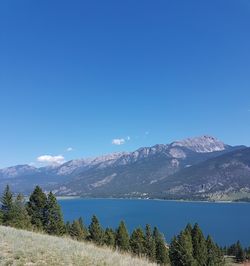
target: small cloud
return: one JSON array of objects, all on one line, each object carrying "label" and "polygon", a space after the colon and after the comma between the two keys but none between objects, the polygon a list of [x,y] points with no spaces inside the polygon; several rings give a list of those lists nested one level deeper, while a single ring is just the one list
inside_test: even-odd
[{"label": "small cloud", "polygon": [[72,147],[69,147],[65,150],[68,152],[70,152],[74,150]]},{"label": "small cloud", "polygon": [[130,141],[131,139],[131,137],[129,136],[127,136],[127,141]]},{"label": "small cloud", "polygon": [[121,138],[117,139],[113,139],[112,142],[113,145],[121,145],[125,144],[126,140],[124,138]]},{"label": "small cloud", "polygon": [[37,160],[39,163],[43,163],[51,165],[63,164],[65,162],[65,158],[61,155],[54,156],[50,155],[42,155],[38,157],[37,156]]}]

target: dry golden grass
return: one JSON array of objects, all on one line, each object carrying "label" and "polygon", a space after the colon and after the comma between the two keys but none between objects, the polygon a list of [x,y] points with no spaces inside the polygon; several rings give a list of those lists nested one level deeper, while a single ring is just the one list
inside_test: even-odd
[{"label": "dry golden grass", "polygon": [[90,243],[79,242],[66,238],[55,237],[22,230],[18,230],[13,228],[0,226],[0,265],[28,265],[42,266],[46,265],[53,266],[59,266],[63,265],[68,266],[89,266],[102,265],[123,266],[127,265],[131,266],[154,265],[143,259],[133,257],[128,254],[124,254],[102,247],[98,247]]}]

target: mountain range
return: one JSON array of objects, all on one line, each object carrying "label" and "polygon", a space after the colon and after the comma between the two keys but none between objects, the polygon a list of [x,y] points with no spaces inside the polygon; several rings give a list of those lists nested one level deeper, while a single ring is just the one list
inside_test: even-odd
[{"label": "mountain range", "polygon": [[29,165],[21,165],[0,169],[0,185],[1,191],[8,183],[14,192],[30,193],[37,184],[41,186],[46,190],[51,190],[59,196],[105,197],[134,198],[188,199],[205,200],[237,200],[243,198],[250,198],[250,148],[243,146],[230,146],[212,136],[202,136],[173,142],[169,144],[160,144],[150,147],[144,147],[132,152],[115,153],[94,158],[72,160],[63,164],[37,168]]}]

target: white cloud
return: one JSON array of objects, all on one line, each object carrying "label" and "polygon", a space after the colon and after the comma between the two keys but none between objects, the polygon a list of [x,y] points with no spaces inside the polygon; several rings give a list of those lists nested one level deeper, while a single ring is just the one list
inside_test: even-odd
[{"label": "white cloud", "polygon": [[131,137],[129,136],[127,136],[127,141],[130,141],[131,139]]},{"label": "white cloud", "polygon": [[69,147],[65,150],[68,152],[70,152],[74,150],[72,147]]},{"label": "white cloud", "polygon": [[126,142],[124,138],[120,138],[118,139],[113,139],[112,142],[113,145],[122,145],[126,143],[124,142]]},{"label": "white cloud", "polygon": [[37,156],[37,160],[39,163],[43,163],[51,165],[57,164],[61,164],[65,162],[65,158],[61,155],[54,156],[48,155],[42,155],[38,157]]}]

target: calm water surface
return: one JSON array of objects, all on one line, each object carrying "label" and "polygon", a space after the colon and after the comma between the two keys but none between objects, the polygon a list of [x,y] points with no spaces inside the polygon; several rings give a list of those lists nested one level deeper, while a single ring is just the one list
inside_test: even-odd
[{"label": "calm water surface", "polygon": [[120,220],[124,219],[130,232],[137,226],[143,226],[147,223],[153,226],[157,226],[164,234],[168,241],[176,234],[185,227],[188,222],[193,223],[198,222],[205,234],[209,234],[221,245],[229,245],[239,239],[244,246],[250,246],[250,203],[210,203],[165,201],[151,200],[131,200],[109,199],[71,199],[69,200],[59,200],[66,221],[75,219],[82,216],[87,226],[90,222],[91,218],[93,214],[97,215],[101,223],[105,227],[111,227],[116,228]]}]

